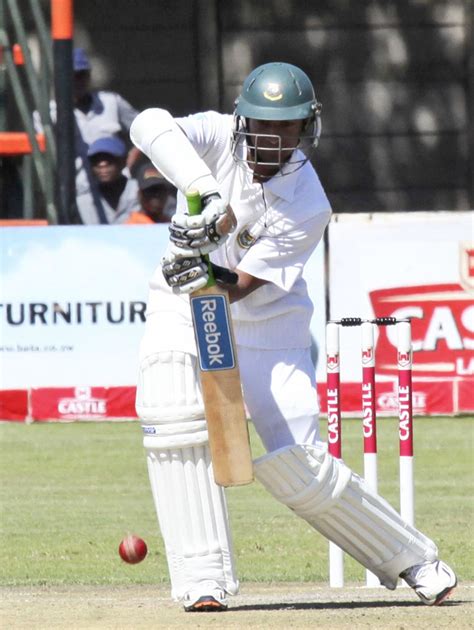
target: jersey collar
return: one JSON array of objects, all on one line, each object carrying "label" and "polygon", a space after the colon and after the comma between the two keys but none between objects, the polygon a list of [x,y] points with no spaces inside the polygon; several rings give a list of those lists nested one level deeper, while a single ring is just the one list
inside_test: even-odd
[{"label": "jersey collar", "polygon": [[[291,166],[286,164],[282,167],[281,171],[284,175],[277,175],[263,184],[264,188],[272,193],[288,202],[292,202],[296,193],[296,185],[300,175],[301,167],[295,171],[286,173],[286,171],[291,171]],[[295,156],[298,159],[304,159],[304,154],[298,149]]]}]

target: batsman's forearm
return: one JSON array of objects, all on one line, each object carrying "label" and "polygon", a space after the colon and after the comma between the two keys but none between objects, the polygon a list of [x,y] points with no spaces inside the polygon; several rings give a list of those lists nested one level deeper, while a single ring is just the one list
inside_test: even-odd
[{"label": "batsman's forearm", "polygon": [[237,283],[233,284],[225,283],[221,284],[219,281],[218,284],[227,290],[230,303],[235,302],[247,296],[261,286],[267,283],[267,281],[238,270],[232,270],[237,274],[238,278]]}]

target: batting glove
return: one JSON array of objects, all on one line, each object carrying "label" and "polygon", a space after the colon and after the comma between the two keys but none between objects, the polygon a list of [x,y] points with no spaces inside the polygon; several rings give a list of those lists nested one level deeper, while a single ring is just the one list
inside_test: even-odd
[{"label": "batting glove", "polygon": [[[172,288],[174,293],[181,294],[191,293],[205,286],[209,279],[208,266],[201,257],[179,257],[168,251],[161,260],[163,275],[168,285]],[[215,281],[219,284],[228,285],[236,285],[238,282],[238,276],[235,272],[210,262]]]},{"label": "batting glove", "polygon": [[172,251],[178,255],[187,256],[205,255],[216,249],[226,241],[229,233],[235,228],[235,218],[232,211],[217,193],[202,198],[204,208],[200,215],[176,214],[171,218],[170,233],[170,240],[172,244]]},{"label": "batting glove", "polygon": [[200,256],[194,256],[188,257],[176,256],[173,252],[169,251],[162,258],[161,263],[163,275],[167,283],[172,289],[174,293],[179,294],[191,293],[205,286],[208,281],[208,269],[207,265]]}]

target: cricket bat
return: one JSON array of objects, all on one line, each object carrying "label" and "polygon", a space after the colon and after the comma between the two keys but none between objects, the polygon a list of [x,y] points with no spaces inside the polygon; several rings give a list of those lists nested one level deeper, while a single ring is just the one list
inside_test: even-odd
[{"label": "cricket bat", "polygon": [[[228,296],[226,291],[217,286],[209,262],[209,256],[204,256],[209,266],[209,280],[206,286],[192,293],[190,297],[191,308],[198,355],[201,382],[209,436],[209,445],[216,484],[226,487],[248,484],[253,481],[253,467],[246,414],[243,399]],[[186,195],[188,208],[190,215],[200,214],[201,210],[201,199],[198,191],[189,191]]]}]

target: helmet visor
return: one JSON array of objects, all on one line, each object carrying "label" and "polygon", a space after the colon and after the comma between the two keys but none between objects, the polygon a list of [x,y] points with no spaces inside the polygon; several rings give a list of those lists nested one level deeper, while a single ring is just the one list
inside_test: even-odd
[{"label": "helmet visor", "polygon": [[320,131],[320,121],[318,117],[316,123],[303,128],[298,134],[285,134],[284,130],[278,133],[264,133],[248,129],[248,122],[244,119],[236,120],[234,127],[232,149],[234,160],[239,163],[245,163],[256,172],[257,167],[267,167],[275,170],[274,174],[279,176],[286,175],[299,169],[307,162],[318,142]]}]

